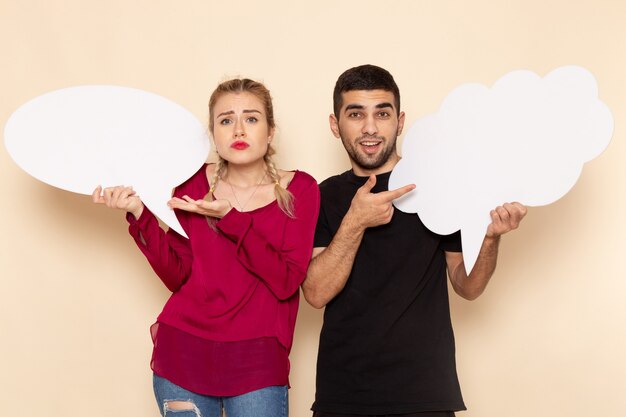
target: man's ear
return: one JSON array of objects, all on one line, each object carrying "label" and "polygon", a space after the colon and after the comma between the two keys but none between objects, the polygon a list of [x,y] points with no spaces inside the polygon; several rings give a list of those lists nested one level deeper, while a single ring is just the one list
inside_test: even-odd
[{"label": "man's ear", "polygon": [[329,116],[329,120],[330,128],[333,134],[336,138],[340,138],[340,134],[339,129],[338,122],[337,118],[333,112]]},{"label": "man's ear", "polygon": [[404,112],[400,112],[398,119],[398,123],[397,136],[400,136],[403,130],[403,128],[405,120],[405,114]]}]

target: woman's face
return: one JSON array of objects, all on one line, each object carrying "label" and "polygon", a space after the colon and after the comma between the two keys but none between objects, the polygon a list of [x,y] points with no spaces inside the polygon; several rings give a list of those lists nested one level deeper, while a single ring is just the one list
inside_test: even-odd
[{"label": "woman's face", "polygon": [[274,129],[269,128],[265,110],[262,101],[252,94],[247,92],[240,93],[228,93],[221,96],[216,102],[213,109],[214,121],[213,137],[218,154],[224,159],[233,164],[248,165],[262,160],[272,139]]}]

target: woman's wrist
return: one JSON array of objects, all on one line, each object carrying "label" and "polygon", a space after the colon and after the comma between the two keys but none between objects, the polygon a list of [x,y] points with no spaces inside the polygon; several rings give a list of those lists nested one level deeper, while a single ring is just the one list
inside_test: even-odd
[{"label": "woman's wrist", "polygon": [[144,206],[142,203],[139,207],[133,210],[129,211],[135,218],[137,220],[138,220],[143,212],[144,208]]}]

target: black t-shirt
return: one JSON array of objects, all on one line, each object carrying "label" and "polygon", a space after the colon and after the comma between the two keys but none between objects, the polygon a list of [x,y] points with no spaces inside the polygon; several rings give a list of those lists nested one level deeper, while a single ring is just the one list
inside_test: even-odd
[{"label": "black t-shirt", "polygon": [[[465,410],[456,372],[454,339],[449,312],[445,251],[461,252],[460,235],[440,236],[429,231],[415,214],[408,214],[395,209],[390,224],[367,229],[357,253],[351,273],[344,289],[326,306],[318,353],[316,398],[312,410],[346,414],[392,414],[442,410]],[[358,177],[351,170],[328,179],[321,184],[321,207],[315,238],[315,247],[325,247],[329,245],[349,207],[355,193],[368,177]],[[378,176],[373,192],[387,191],[390,172]]]}]

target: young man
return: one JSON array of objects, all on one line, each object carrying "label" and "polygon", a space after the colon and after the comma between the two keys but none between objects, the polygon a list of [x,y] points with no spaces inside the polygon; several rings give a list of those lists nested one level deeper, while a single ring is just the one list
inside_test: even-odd
[{"label": "young man", "polygon": [[347,70],[338,78],[334,92],[334,114],[330,114],[330,126],[334,135],[341,139],[350,159],[352,170],[328,179],[321,184],[321,209],[316,232],[313,256],[303,288],[306,300],[316,308],[326,307],[318,355],[316,400],[312,407],[315,417],[366,415],[398,415],[422,417],[454,416],[454,411],[465,409],[456,373],[454,337],[450,320],[446,275],[450,278],[454,290],[465,299],[475,299],[483,292],[495,268],[499,241],[502,234],[517,228],[527,209],[519,203],[505,204],[491,212],[492,222],[488,228],[478,259],[468,278],[464,267],[459,233],[449,236],[436,235],[425,228],[416,214],[407,214],[394,209],[391,201],[415,189],[412,184],[388,192],[388,176],[400,158],[396,148],[396,138],[402,131],[406,115],[400,111],[399,89],[390,73],[376,66],[365,65]]}]

